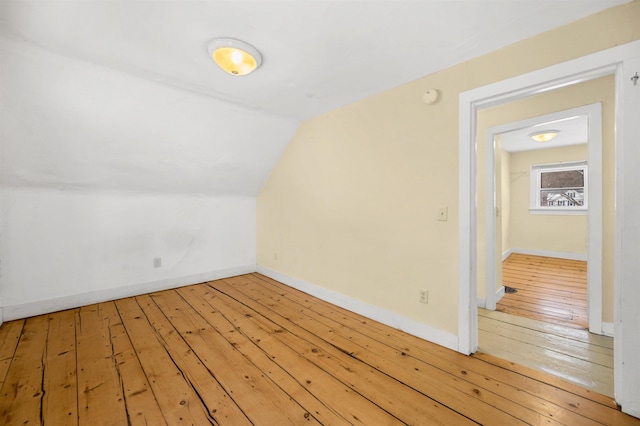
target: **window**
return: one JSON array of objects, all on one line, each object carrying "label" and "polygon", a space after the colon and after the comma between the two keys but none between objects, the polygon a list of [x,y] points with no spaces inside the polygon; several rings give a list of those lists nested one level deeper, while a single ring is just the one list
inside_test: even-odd
[{"label": "window", "polygon": [[566,214],[586,214],[588,207],[588,170],[587,161],[565,163],[531,165],[530,181],[531,189],[530,209],[531,213]]}]

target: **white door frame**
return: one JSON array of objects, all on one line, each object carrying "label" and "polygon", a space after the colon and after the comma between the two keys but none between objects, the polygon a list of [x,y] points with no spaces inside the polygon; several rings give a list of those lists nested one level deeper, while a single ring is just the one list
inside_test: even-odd
[{"label": "white door frame", "polygon": [[501,125],[490,128],[485,131],[486,146],[485,172],[486,252],[485,277],[485,293],[486,309],[495,310],[497,299],[495,290],[497,249],[496,236],[497,199],[495,175],[495,136],[510,131],[529,128],[534,125],[579,116],[588,116],[588,200],[589,198],[587,257],[588,264],[587,281],[588,321],[589,329],[592,333],[603,334],[602,325],[602,168],[602,103],[587,105]]},{"label": "white door frame", "polygon": [[634,84],[633,76],[640,71],[640,40],[619,46],[465,92],[459,96],[459,229],[458,312],[458,352],[469,354],[477,350],[476,251],[476,126],[478,110],[596,78],[614,74],[616,81],[615,121],[616,125],[615,153],[614,308],[614,379],[615,399],[625,412],[640,418],[640,364],[636,355],[640,349],[640,309],[637,305],[640,295],[637,279],[640,275],[640,229],[640,168],[637,163],[640,156],[640,122],[637,116],[640,106],[640,83]]}]

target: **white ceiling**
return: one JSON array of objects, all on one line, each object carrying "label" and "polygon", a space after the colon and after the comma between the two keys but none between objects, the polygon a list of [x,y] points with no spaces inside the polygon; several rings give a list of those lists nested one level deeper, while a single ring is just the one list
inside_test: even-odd
[{"label": "white ceiling", "polygon": [[[442,69],[626,1],[622,0],[501,0],[351,1],[347,0],[227,1],[12,1],[2,0],[2,32],[56,52],[270,113],[305,119]],[[209,40],[222,36],[238,38],[254,45],[264,56],[264,64],[258,73],[242,78],[225,75],[209,60],[206,49]]]},{"label": "white ceiling", "polygon": [[[564,146],[583,144],[588,143],[588,115],[584,115],[551,121],[545,121],[537,124],[503,133],[501,135],[501,146],[505,151],[514,152],[553,148]],[[559,131],[557,137],[548,142],[535,142],[529,136],[531,133],[553,130]]]},{"label": "white ceiling", "polygon": [[[169,1],[63,1],[1,0],[0,5],[0,32],[2,39],[3,182],[113,189],[156,190],[218,194],[257,194],[298,124],[304,120],[624,2],[628,0],[435,0],[353,1],[349,0]],[[263,67],[247,77],[225,75],[208,57],[207,44],[212,38],[221,36],[238,38],[254,45],[264,55]]]}]

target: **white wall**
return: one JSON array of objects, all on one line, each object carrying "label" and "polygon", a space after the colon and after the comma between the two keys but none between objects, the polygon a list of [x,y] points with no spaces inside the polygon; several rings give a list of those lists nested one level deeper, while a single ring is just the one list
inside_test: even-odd
[{"label": "white wall", "polygon": [[[25,42],[1,37],[0,109],[0,189],[0,259],[1,263],[0,296],[5,320],[86,304],[93,302],[255,270],[256,196],[271,169],[298,125],[292,120],[270,116],[78,60],[67,58]],[[162,268],[153,268],[153,257],[162,257]],[[274,137],[264,141],[264,128]]]},{"label": "white wall", "polygon": [[295,121],[258,112],[89,63],[61,56],[28,43],[0,37],[1,68],[0,79],[0,107],[2,160],[0,174],[4,188],[25,186],[125,191],[167,194],[243,195],[255,197],[298,126]]},{"label": "white wall", "polygon": [[[255,199],[250,197],[201,197],[195,196],[81,192],[44,188],[3,190],[3,217],[8,225],[2,231],[2,292],[5,320],[126,295],[214,278],[225,269],[229,274],[246,272],[255,268]],[[161,257],[162,267],[154,268],[154,257]]]}]

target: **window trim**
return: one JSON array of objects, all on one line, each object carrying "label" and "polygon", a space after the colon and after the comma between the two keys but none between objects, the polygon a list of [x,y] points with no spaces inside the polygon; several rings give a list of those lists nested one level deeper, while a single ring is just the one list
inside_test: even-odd
[{"label": "window trim", "polygon": [[[588,160],[581,161],[575,161],[558,163],[540,164],[532,164],[530,167],[530,214],[567,215],[587,215],[589,205],[588,194]],[[557,171],[570,171],[573,170],[582,170],[584,177],[584,206],[540,206],[541,176],[542,172]]]}]

